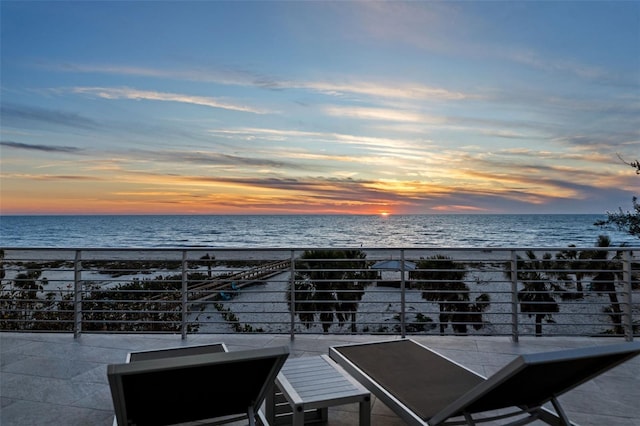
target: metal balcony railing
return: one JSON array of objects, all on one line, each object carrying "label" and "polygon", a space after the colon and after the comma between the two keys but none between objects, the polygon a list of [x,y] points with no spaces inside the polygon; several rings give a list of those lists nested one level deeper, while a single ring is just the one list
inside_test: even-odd
[{"label": "metal balcony railing", "polygon": [[234,333],[321,334],[387,334],[404,336],[418,334],[470,334],[524,336],[597,336],[607,335],[632,340],[640,331],[640,247],[570,248],[452,248],[430,249],[341,248],[233,249],[195,248],[182,249],[0,248],[0,331],[36,331],[84,333],[180,333],[183,338],[192,333]]}]

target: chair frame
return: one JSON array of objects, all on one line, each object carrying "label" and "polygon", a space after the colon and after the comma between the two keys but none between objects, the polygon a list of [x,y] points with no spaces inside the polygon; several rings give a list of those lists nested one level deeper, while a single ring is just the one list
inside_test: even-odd
[{"label": "chair frame", "polygon": [[[411,339],[336,346],[330,348],[330,356],[348,372],[372,392],[408,424],[414,426],[452,425],[465,424],[470,425],[512,417],[513,422],[509,425],[520,425],[529,423],[538,419],[550,425],[573,425],[557,399],[560,395],[640,354],[640,343],[634,342],[559,351],[520,355],[515,359],[489,378],[483,376]],[[342,349],[357,346],[392,344],[407,341],[456,366],[461,374],[476,375],[480,382],[459,395],[454,401],[442,407],[428,419],[422,418],[403,401],[376,381],[375,377],[358,366],[358,363],[341,352]],[[540,377],[536,369],[555,368],[562,373],[574,364],[576,372],[565,377]],[[516,403],[496,406],[496,396],[509,391],[507,399]],[[514,384],[521,384],[524,396],[513,395]],[[526,396],[527,384],[538,385],[532,395]],[[555,412],[542,406],[550,401]],[[477,413],[483,413],[482,417],[473,417]],[[548,394],[542,395],[540,389],[544,389]],[[542,379],[546,380],[543,386],[539,383]],[[499,413],[487,417],[486,413]],[[515,415],[521,417],[514,420]],[[527,403],[518,402],[521,399]],[[511,407],[510,412],[504,412]]]},{"label": "chair frame", "polygon": [[[261,424],[269,425],[260,408],[268,393],[271,392],[277,375],[289,355],[288,346],[273,347],[230,352],[226,352],[226,345],[215,344],[192,348],[201,352],[196,355],[184,355],[189,352],[189,348],[181,347],[145,352],[152,355],[154,351],[161,355],[160,357],[118,364],[112,364],[108,366],[107,373],[113,401],[115,413],[114,425],[130,425],[130,409],[127,405],[127,378],[131,377],[138,380],[156,374],[160,377],[164,374],[178,374],[182,371],[214,371],[218,369],[231,369],[234,365],[245,366],[253,361],[263,363],[269,367],[264,377],[258,378],[250,389],[258,392],[245,396],[252,399],[246,401],[246,411],[233,414],[217,412],[214,404],[204,419],[185,419],[186,424],[209,425],[227,423],[245,418],[251,426],[256,425],[256,418]],[[167,383],[167,392],[175,391],[175,384]],[[206,354],[206,346],[212,347],[213,352]],[[238,378],[239,382],[245,382],[248,377]],[[177,356],[166,356],[172,352],[176,352]],[[189,390],[180,388],[181,393]],[[127,358],[129,361],[131,353]]]}]

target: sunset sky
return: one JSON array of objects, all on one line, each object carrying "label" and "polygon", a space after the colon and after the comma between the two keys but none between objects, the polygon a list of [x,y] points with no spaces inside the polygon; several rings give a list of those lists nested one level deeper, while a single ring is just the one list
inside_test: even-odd
[{"label": "sunset sky", "polygon": [[640,1],[380,2],[315,1],[199,2],[15,2],[1,1],[1,63],[0,214],[218,214],[379,213],[404,214],[457,213],[598,213],[630,207],[632,196],[640,194],[640,178],[625,164],[640,158]]}]

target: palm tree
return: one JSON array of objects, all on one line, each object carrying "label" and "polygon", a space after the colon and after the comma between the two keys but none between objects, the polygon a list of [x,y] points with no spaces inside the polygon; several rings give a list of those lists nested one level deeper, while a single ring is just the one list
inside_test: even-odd
[{"label": "palm tree", "polygon": [[[351,331],[356,331],[356,314],[359,301],[363,298],[365,286],[370,282],[376,272],[367,271],[366,253],[360,250],[306,250],[296,264],[295,295],[294,310],[303,324],[308,328],[313,324],[317,315],[324,332],[327,333],[337,317],[340,326],[351,319]],[[287,296],[291,299],[291,290]]]},{"label": "palm tree", "polygon": [[527,260],[517,255],[517,279],[523,284],[523,288],[518,294],[518,299],[520,303],[521,312],[528,313],[528,317],[535,317],[535,336],[542,336],[542,323],[545,318],[551,323],[553,313],[559,312],[559,306],[556,302],[553,296],[553,291],[562,291],[543,270],[548,269],[553,257],[548,253],[544,253],[542,260],[538,259],[533,251],[530,250],[526,252]]},{"label": "palm tree", "polygon": [[[553,267],[554,270],[562,271],[554,274],[557,278],[569,282],[573,281],[568,274],[572,274],[575,276],[576,292],[574,293],[567,292],[563,293],[563,299],[567,298],[580,299],[584,298],[583,278],[587,275],[584,270],[589,268],[588,260],[589,256],[589,251],[565,250],[556,254],[557,263]],[[576,245],[569,245],[570,249]]]},{"label": "palm tree", "polygon": [[[603,250],[591,251],[590,258],[592,260],[591,269],[596,271],[591,283],[591,289],[599,293],[606,293],[611,303],[609,310],[609,315],[614,325],[614,334],[624,334],[624,330],[622,326],[622,310],[618,299],[615,285],[616,279],[616,274],[613,270],[620,270],[620,267],[616,264],[619,257],[618,253],[612,259],[608,259],[609,251]],[[611,247],[611,241],[609,237],[605,235],[600,235],[596,247]]]},{"label": "palm tree", "polygon": [[422,299],[439,303],[440,332],[442,336],[450,321],[454,333],[466,333],[469,323],[477,330],[483,327],[482,313],[489,307],[490,298],[488,294],[482,294],[475,299],[475,303],[470,303],[469,295],[470,291],[464,280],[467,273],[465,266],[452,260],[447,256],[438,255],[417,261],[416,269],[410,272],[410,279],[415,280],[416,287],[422,290]]},{"label": "palm tree", "polygon": [[[598,293],[606,293],[611,301],[611,306],[606,309],[610,316],[614,325],[614,333],[619,334],[623,333],[621,322],[621,315],[622,311],[617,296],[615,285],[617,276],[614,270],[618,271],[621,269],[618,263],[620,256],[618,253],[609,260],[609,251],[605,250],[585,250],[578,253],[569,251],[560,253],[556,257],[561,260],[568,259],[572,257],[566,253],[573,253],[573,258],[577,259],[569,262],[569,269],[574,271],[577,286],[579,285],[578,289],[582,292],[582,281],[592,276],[590,288]],[[611,241],[609,237],[605,235],[600,235],[595,246],[603,248],[611,247]],[[563,272],[559,277],[565,276]]]}]

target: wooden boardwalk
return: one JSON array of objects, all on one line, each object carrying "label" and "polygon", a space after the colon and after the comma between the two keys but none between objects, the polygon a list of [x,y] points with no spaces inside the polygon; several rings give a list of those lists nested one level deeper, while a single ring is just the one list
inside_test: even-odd
[{"label": "wooden boardwalk", "polygon": [[262,281],[280,273],[290,268],[291,264],[291,260],[282,260],[263,264],[248,270],[238,272],[234,274],[189,286],[188,290],[190,295],[189,300],[192,302],[200,302],[209,300],[219,298],[221,294],[229,294]]}]

